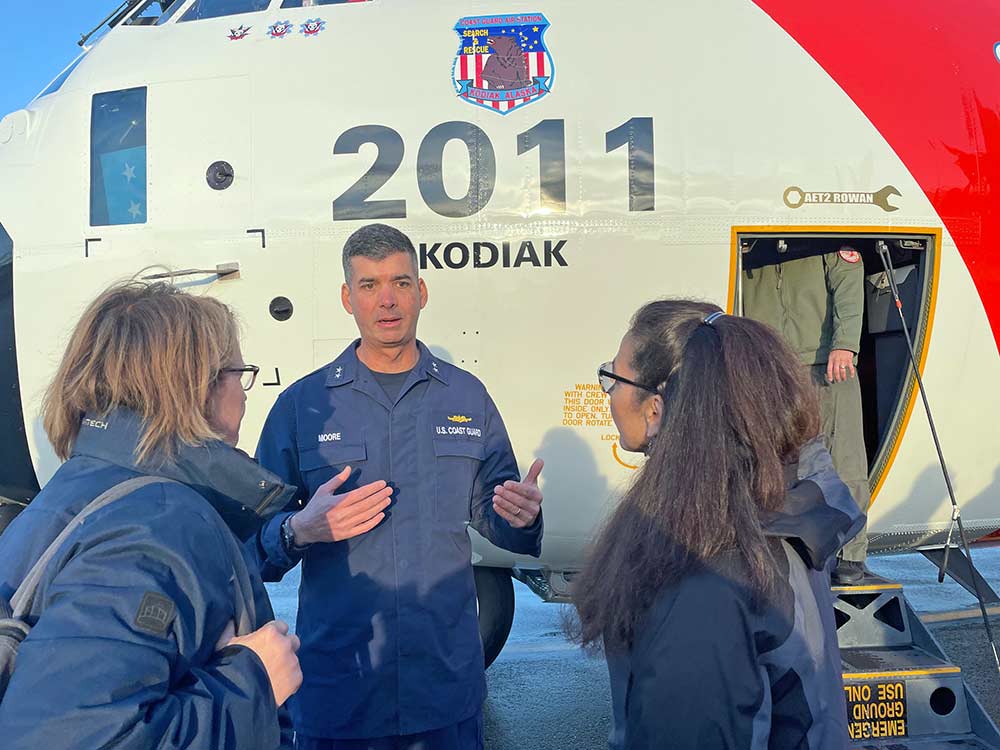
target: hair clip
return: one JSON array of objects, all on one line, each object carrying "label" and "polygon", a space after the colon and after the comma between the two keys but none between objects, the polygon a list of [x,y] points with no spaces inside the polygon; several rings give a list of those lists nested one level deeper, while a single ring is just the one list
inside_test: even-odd
[{"label": "hair clip", "polygon": [[711,313],[704,318],[702,322],[710,326],[718,319],[725,316],[726,313],[719,311]]}]

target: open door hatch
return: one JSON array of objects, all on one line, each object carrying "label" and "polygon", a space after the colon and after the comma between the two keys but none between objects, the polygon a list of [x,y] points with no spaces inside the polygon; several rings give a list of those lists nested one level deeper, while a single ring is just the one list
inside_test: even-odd
[{"label": "open door hatch", "polygon": [[858,251],[864,264],[865,284],[864,318],[857,369],[861,387],[865,445],[869,468],[869,484],[874,500],[895,458],[918,394],[902,327],[876,247],[878,242],[885,242],[889,250],[905,316],[914,345],[918,364],[922,373],[931,332],[938,278],[941,231],[932,229],[867,229],[863,231],[826,227],[812,231],[803,227],[775,228],[734,227],[730,309],[736,314],[742,314],[742,282],[744,270],[828,252],[831,246],[841,242]]}]

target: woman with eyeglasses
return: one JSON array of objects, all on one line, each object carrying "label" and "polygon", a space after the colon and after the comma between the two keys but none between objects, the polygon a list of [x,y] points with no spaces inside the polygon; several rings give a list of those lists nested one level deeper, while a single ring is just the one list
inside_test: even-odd
[{"label": "woman with eyeglasses", "polygon": [[848,745],[847,722],[828,571],[842,545],[858,531],[864,520],[817,437],[820,429],[817,396],[794,356],[774,331],[754,320],[726,315],[713,304],[663,299],[637,311],[614,359],[598,370],[624,449],[646,453],[646,461],[598,536],[573,587],[581,642],[605,648],[611,677],[614,724],[610,745],[629,749],[799,748],[841,750]]},{"label": "woman with eyeglasses", "polygon": [[[283,507],[296,492],[235,448],[249,390],[259,369],[243,362],[234,314],[218,300],[186,294],[166,284],[131,282],[111,287],[89,306],[74,330],[43,405],[43,424],[57,455],[66,462],[0,538],[0,599],[27,602],[23,619],[33,626],[17,652],[16,666],[0,702],[0,744],[6,750],[125,748],[268,750],[291,746],[290,726],[281,707],[301,684],[297,639],[284,623],[276,622],[255,565],[247,566],[240,541],[251,536],[265,517]],[[53,557],[43,560],[35,598],[16,592],[51,544]],[[83,522],[72,522],[87,507]]]}]

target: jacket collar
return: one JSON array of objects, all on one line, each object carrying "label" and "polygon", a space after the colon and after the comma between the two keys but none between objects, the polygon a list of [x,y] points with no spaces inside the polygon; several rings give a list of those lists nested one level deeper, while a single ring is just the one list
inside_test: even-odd
[{"label": "jacket collar", "polygon": [[797,463],[786,466],[786,480],[788,487],[784,504],[781,510],[765,514],[762,519],[765,535],[786,539],[795,548],[806,564],[817,570],[825,569],[845,543],[849,541],[863,528],[866,516],[857,506],[849,490],[834,470],[832,459],[821,438],[816,438],[801,448]]},{"label": "jacket collar", "polygon": [[285,484],[276,476],[265,470],[246,454],[220,441],[211,441],[199,446],[181,445],[173,459],[167,460],[163,454],[155,454],[140,465],[133,454],[141,433],[142,423],[138,415],[126,409],[116,409],[106,416],[87,414],[82,421],[73,454],[94,457],[145,474],[161,476],[180,482],[192,488],[207,500],[240,539],[246,539],[256,532],[263,521],[283,509],[294,497],[296,488]]},{"label": "jacket collar", "polygon": [[[326,382],[326,387],[337,387],[354,382],[357,377],[358,371],[363,365],[357,358],[357,349],[361,343],[361,339],[356,339],[329,365]],[[417,343],[419,358],[414,370],[421,380],[427,377],[432,377],[448,386],[448,378],[446,372],[446,363],[434,356],[426,346],[418,340]]]}]

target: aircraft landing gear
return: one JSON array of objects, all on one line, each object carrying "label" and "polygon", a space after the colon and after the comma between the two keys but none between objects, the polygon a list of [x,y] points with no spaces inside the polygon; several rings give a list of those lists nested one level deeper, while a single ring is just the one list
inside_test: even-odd
[{"label": "aircraft landing gear", "polygon": [[478,607],[480,633],[484,648],[485,666],[488,668],[500,653],[508,637],[512,625],[514,613],[514,594],[510,571],[503,568],[480,567],[476,566],[474,570]]}]

